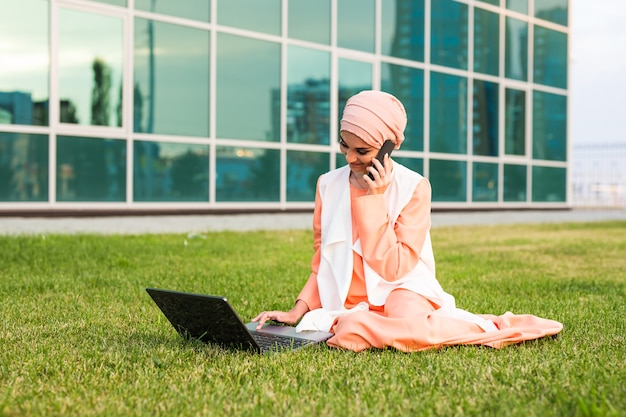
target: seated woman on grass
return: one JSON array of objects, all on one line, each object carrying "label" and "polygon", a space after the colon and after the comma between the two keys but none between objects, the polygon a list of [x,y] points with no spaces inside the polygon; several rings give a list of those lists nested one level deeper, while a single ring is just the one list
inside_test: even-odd
[{"label": "seated woman on grass", "polygon": [[363,91],[347,100],[340,124],[340,147],[348,165],[322,175],[318,180],[313,222],[315,253],[312,260],[312,273],[290,311],[264,311],[253,319],[260,327],[268,320],[298,325],[297,330],[321,330],[335,333],[327,342],[330,346],[358,351],[370,348],[392,347],[407,352],[460,344],[488,345],[495,348],[559,333],[563,327],[560,323],[530,315],[478,315],[456,308],[454,297],[444,291],[436,278],[434,257],[430,237],[431,189],[428,179],[395,162],[386,154],[382,164],[374,158],[386,139],[391,139],[398,149],[403,141],[407,119],[404,107],[395,96],[379,91]]}]

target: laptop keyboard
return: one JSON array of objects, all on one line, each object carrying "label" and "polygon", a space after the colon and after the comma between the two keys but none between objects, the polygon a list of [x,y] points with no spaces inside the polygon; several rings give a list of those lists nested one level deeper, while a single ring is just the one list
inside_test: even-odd
[{"label": "laptop keyboard", "polygon": [[255,333],[252,335],[263,351],[272,350],[292,350],[314,342],[310,340],[277,335],[273,334]]}]

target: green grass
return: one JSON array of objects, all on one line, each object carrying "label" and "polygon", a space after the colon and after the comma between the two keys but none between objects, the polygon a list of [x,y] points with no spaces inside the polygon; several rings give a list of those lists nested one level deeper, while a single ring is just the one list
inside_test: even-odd
[{"label": "green grass", "polygon": [[439,278],[444,288],[456,297],[458,306],[477,313],[529,313],[561,321],[565,325],[561,335],[496,350],[484,347],[462,346],[409,354],[389,349],[356,353],[324,347],[266,356],[226,351],[180,338],[144,291],[149,286],[227,296],[245,320],[264,309],[288,309],[308,276],[312,242],[310,231],[233,233],[222,232],[193,237],[182,235],[112,236],[42,236],[0,237],[0,416],[108,415],[185,416],[208,415],[287,416],[589,416],[626,415],[626,305],[626,222],[601,223],[437,228],[432,231]]}]

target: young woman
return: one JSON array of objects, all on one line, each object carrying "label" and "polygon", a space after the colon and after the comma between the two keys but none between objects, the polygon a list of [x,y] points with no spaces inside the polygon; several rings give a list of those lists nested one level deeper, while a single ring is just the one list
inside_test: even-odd
[{"label": "young woman", "polygon": [[393,347],[403,351],[415,351],[457,344],[481,344],[498,348],[509,344],[556,334],[563,328],[560,323],[530,315],[478,315],[456,308],[454,297],[444,291],[435,276],[435,264],[430,237],[431,188],[427,179],[395,162],[386,153],[381,164],[375,157],[385,140],[393,140],[396,149],[401,146],[407,121],[405,110],[400,101],[390,94],[378,91],[362,91],[347,101],[340,124],[340,146],[348,165],[322,175],[318,180],[314,214],[314,255],[312,261],[312,272],[291,311],[264,311],[253,319],[261,327],[268,319],[298,325],[297,330],[321,330],[335,333],[327,342],[330,346],[358,351],[370,348]]}]

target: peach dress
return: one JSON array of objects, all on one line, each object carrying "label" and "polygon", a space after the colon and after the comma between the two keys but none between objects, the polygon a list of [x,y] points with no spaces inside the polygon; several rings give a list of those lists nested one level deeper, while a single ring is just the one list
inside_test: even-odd
[{"label": "peach dress", "polygon": [[[335,335],[327,342],[329,346],[357,351],[373,348],[393,347],[406,352],[437,348],[448,345],[467,344],[485,345],[497,348],[558,333],[562,328],[562,323],[529,315],[519,315],[508,313],[498,316],[481,314],[477,315],[493,322],[499,330],[487,332],[472,322],[437,314],[438,307],[421,295],[406,289],[397,289],[391,292],[383,306],[369,305],[369,311],[359,311],[336,318],[330,331]],[[403,210],[394,225],[382,228],[366,220],[387,215],[383,195],[367,195],[367,191],[350,186],[352,218],[353,243],[360,238],[363,254],[370,266],[389,281],[399,278],[415,267],[427,233],[430,227],[430,183],[424,178],[418,185],[410,202]],[[314,244],[315,252],[311,264],[313,272],[297,298],[306,302],[310,310],[321,308],[321,303],[317,285],[317,273],[320,262],[321,230],[321,199],[317,198],[314,214]],[[351,286],[343,307],[349,309],[362,302],[368,302],[362,257],[353,251],[354,263]]]}]

